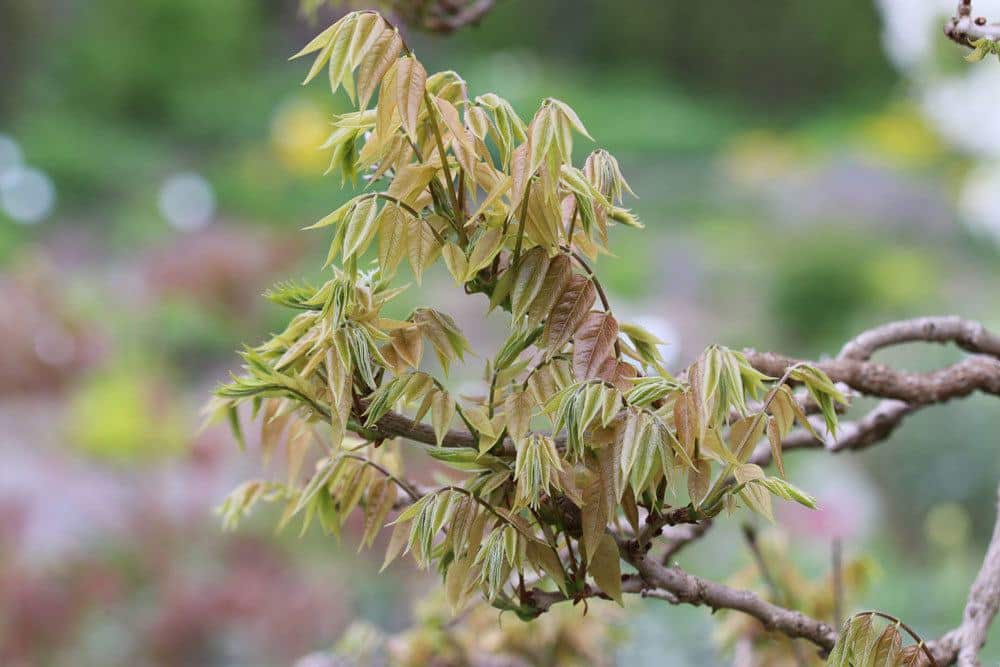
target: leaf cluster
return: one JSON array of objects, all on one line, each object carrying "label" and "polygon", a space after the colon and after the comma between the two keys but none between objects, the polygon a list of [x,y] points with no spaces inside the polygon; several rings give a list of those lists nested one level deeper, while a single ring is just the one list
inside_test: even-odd
[{"label": "leaf cluster", "polygon": [[[530,619],[539,613],[525,584],[553,588],[571,596],[595,589],[621,601],[619,539],[641,537],[641,514],[653,520],[676,507],[689,507],[692,516],[709,517],[744,506],[771,519],[773,497],[814,507],[814,499],[785,480],[780,443],[796,423],[813,430],[789,384],[803,384],[820,407],[831,432],[836,427],[835,403],[845,400],[822,371],[803,363],[778,380],[760,374],[740,352],[712,345],[678,378],[666,372],[653,334],[616,318],[588,261],[607,252],[612,226],[642,227],[621,201],[631,191],[614,156],[602,149],[592,150],[578,167],[573,161],[575,141],[591,137],[573,109],[562,100],[546,99],[527,123],[496,93],[470,98],[465,81],[455,71],[428,73],[394,28],[375,12],[352,12],[324,30],[296,56],[314,56],[306,82],[326,71],[332,92],[343,88],[358,110],[337,116],[327,143],[331,169],[351,181],[364,174],[364,190],[309,228],[333,233],[326,260],[332,277],[320,287],[287,283],[276,287],[267,297],[294,311],[285,330],[243,353],[245,372],[218,390],[210,412],[227,416],[242,442],[238,407],[247,403],[262,422],[261,441],[266,454],[287,443],[287,482],[252,482],[238,488],[221,508],[231,526],[259,500],[284,501],[283,524],[298,516],[336,534],[348,514],[361,507],[366,545],[397,508],[386,564],[403,552],[442,573],[449,602],[457,609],[477,590],[496,605]],[[429,307],[417,308],[402,321],[382,316],[383,308],[403,290],[393,280],[405,258],[417,281],[439,258],[464,292],[484,295],[510,318],[508,338],[485,366],[490,395],[458,400],[423,365],[425,348],[431,347],[445,372],[471,350],[451,316]],[[461,475],[454,485],[418,490],[404,480],[395,435],[412,436],[429,414],[434,439],[424,438],[424,452]],[[769,476],[749,458],[763,440],[769,441],[780,476]],[[303,461],[318,459],[302,480]]]}]

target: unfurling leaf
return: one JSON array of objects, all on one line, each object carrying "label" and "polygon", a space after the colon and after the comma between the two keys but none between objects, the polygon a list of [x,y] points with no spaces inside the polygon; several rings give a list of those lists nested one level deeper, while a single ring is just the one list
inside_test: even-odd
[{"label": "unfurling leaf", "polygon": [[698,508],[710,489],[711,476],[711,466],[709,461],[704,459],[700,459],[695,462],[695,468],[688,470],[688,487],[689,497],[693,505]]},{"label": "unfurling leaf", "polygon": [[515,507],[530,507],[537,510],[542,494],[549,493],[550,486],[559,489],[558,473],[562,471],[562,465],[554,443],[550,437],[536,434],[518,443],[515,462],[514,477],[517,484],[517,496],[515,500]]}]

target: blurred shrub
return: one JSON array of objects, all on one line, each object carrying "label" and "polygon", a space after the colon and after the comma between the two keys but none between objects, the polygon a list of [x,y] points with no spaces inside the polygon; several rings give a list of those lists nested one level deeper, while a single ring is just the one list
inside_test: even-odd
[{"label": "blurred shrub", "polygon": [[0,358],[0,395],[39,391],[51,391],[60,388],[94,362],[100,353],[100,336],[69,303],[47,258],[29,248],[16,257],[7,275],[0,275],[0,338],[3,348]]},{"label": "blurred shrub", "polygon": [[183,298],[230,314],[239,316],[260,303],[259,295],[271,284],[269,276],[278,271],[287,271],[299,257],[301,246],[300,239],[280,239],[264,233],[235,228],[214,227],[204,231],[176,236],[171,242],[152,251],[142,264],[145,280],[153,295],[159,298]]},{"label": "blurred shrub", "polygon": [[882,50],[880,38],[881,22],[870,0],[848,0],[824,6],[822,11],[801,0],[735,3],[727,0],[706,0],[693,7],[690,3],[637,0],[633,2],[607,2],[603,0],[561,0],[539,3],[528,0],[511,0],[499,4],[478,29],[461,32],[454,39],[464,47],[497,50],[515,45],[536,48],[570,59],[579,59],[592,64],[652,65],[704,91],[727,91],[777,115],[849,93],[869,93],[881,96],[895,78]]},{"label": "blurred shrub", "polygon": [[[238,82],[241,73],[251,72],[262,57],[263,22],[257,3],[207,2],[200,0],[149,0],[139,3],[128,0],[99,0],[78,4],[68,13],[72,20],[56,22],[61,48],[49,50],[45,93],[61,105],[88,110],[95,115],[155,125],[183,119],[184,100],[195,90],[208,95],[226,81]],[[189,129],[204,131],[210,128],[202,127]]]},{"label": "blurred shrub", "polygon": [[357,665],[385,665],[395,667],[486,667],[497,665],[516,667],[547,667],[554,664],[563,667],[608,667],[613,664],[614,648],[623,638],[621,611],[607,602],[592,602],[588,613],[578,606],[558,605],[531,622],[520,621],[511,613],[498,623],[496,610],[478,601],[464,611],[458,624],[441,594],[434,594],[416,603],[416,624],[405,632],[389,636],[367,623],[359,622],[350,627],[338,643],[333,656],[315,655],[298,662],[297,667],[341,665],[343,659]]},{"label": "blurred shrub", "polygon": [[840,344],[857,329],[859,320],[874,317],[885,319],[918,306],[928,308],[928,295],[935,294],[939,282],[933,259],[916,250],[894,248],[861,232],[853,233],[842,227],[814,233],[806,239],[790,239],[776,267],[769,298],[771,310],[777,320],[777,328],[792,341],[810,347],[803,352],[834,351],[830,346]]},{"label": "blurred shrub", "polygon": [[177,454],[185,448],[189,430],[167,383],[151,368],[146,360],[139,364],[120,364],[86,378],[75,390],[70,402],[67,418],[67,441],[85,453],[110,462],[125,464],[146,459],[159,459]]}]

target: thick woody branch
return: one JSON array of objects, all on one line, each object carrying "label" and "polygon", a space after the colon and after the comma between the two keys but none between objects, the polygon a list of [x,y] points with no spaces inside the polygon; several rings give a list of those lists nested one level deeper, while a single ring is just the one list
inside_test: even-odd
[{"label": "thick woody branch", "polygon": [[1000,39],[1000,24],[990,22],[984,17],[972,17],[972,0],[959,0],[957,15],[948,20],[944,27],[945,34],[954,41],[965,46],[970,46],[973,42],[984,38],[996,41]]},{"label": "thick woody branch", "polygon": [[981,568],[971,587],[963,615],[963,620],[958,627],[929,645],[939,665],[951,664],[957,661],[959,667],[979,667],[980,663],[978,655],[987,638],[987,633],[1000,607],[1000,503],[998,503],[998,516],[991,540]]},{"label": "thick woody branch", "polygon": [[962,319],[956,316],[944,316],[942,317],[927,317],[891,323],[866,331],[844,345],[838,357],[844,359],[852,359],[860,361],[868,361],[875,352],[886,347],[911,342],[955,343],[960,348],[974,354],[984,354],[1000,358],[1000,337],[986,329],[981,323]]},{"label": "thick woody branch", "polygon": [[[839,438],[822,443],[833,451],[864,448],[887,437],[905,416],[919,407],[965,396],[977,390],[1000,396],[1000,337],[978,323],[954,317],[928,317],[892,323],[864,332],[845,345],[839,356],[816,364],[834,380],[860,393],[889,399],[860,421],[844,423]],[[944,343],[951,342],[968,351],[978,353],[946,368],[927,373],[899,371],[867,360],[878,350],[893,345],[915,341]],[[401,437],[427,444],[436,444],[433,427],[400,414],[389,412],[372,429],[365,429],[366,435],[386,438]],[[760,371],[778,377],[799,360],[774,353],[746,350],[747,359]],[[453,429],[446,434],[443,444],[450,447],[478,447],[478,441],[474,434],[462,429]],[[814,447],[820,444],[807,442],[805,434],[793,433],[786,442],[786,448]],[[758,457],[770,456],[760,451]]]},{"label": "thick woody branch", "polygon": [[437,0],[430,9],[423,9],[419,17],[407,17],[413,10],[408,10],[407,3],[396,3],[397,12],[422,29],[427,31],[448,34],[466,26],[478,24],[493,8],[496,0]]},{"label": "thick woody branch", "polygon": [[[942,369],[926,373],[917,373],[895,370],[885,365],[845,358],[840,358],[818,362],[814,365],[824,371],[832,380],[843,382],[855,390],[865,395],[896,399],[917,405],[942,402],[969,395],[977,390],[1000,396],[1000,359],[984,355],[975,355]],[[769,375],[781,376],[787,368],[800,360],[774,353],[745,350],[744,354],[755,368]]]}]

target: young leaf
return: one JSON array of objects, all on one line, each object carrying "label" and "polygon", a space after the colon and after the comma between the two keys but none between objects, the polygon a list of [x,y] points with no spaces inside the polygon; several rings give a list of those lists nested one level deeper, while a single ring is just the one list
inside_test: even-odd
[{"label": "young leaf", "polygon": [[503,239],[502,231],[498,228],[489,228],[477,240],[471,250],[469,257],[465,280],[471,280],[482,269],[489,265],[500,250]]},{"label": "young leaf", "polygon": [[566,284],[556,303],[546,321],[543,337],[544,344],[553,352],[558,351],[568,342],[589,312],[596,299],[596,290],[592,282],[582,275],[574,274]]},{"label": "young leaf", "polygon": [[621,583],[620,556],[618,547],[611,535],[605,533],[600,539],[590,563],[589,570],[592,577],[603,592],[620,605],[623,606]]},{"label": "young leaf", "polygon": [[423,66],[416,58],[411,55],[398,60],[396,75],[396,95],[398,107],[404,128],[413,140],[417,142],[417,123],[420,109],[425,91],[427,73]]},{"label": "young leaf", "polygon": [[424,270],[432,264],[441,248],[433,232],[430,228],[430,221],[411,217],[407,222],[407,241],[408,259],[416,280],[420,284]]},{"label": "young leaf", "polygon": [[614,317],[607,313],[599,313],[593,312],[589,313],[573,337],[573,366],[577,379],[582,380],[601,377],[600,372],[606,360],[613,355],[615,342],[618,335],[618,324]]},{"label": "young leaf", "polygon": [[362,254],[366,250],[374,235],[376,227],[375,222],[378,209],[374,197],[369,197],[358,202],[351,213],[346,223],[347,230],[345,234],[343,252],[344,258]]},{"label": "young leaf", "polygon": [[520,441],[527,434],[532,414],[533,403],[530,394],[526,392],[514,392],[507,397],[504,404],[508,431],[515,442]]},{"label": "young leaf", "polygon": [[456,410],[455,405],[448,392],[443,391],[439,391],[434,394],[431,405],[432,423],[434,429],[437,445],[441,446],[452,421]]},{"label": "young leaf", "polygon": [[572,275],[572,260],[566,254],[558,254],[548,262],[547,269],[536,294],[528,309],[527,314],[529,324],[536,324],[548,317],[564,290]]},{"label": "young leaf", "polygon": [[781,476],[785,477],[782,454],[782,438],[778,421],[773,417],[766,417],[766,431],[773,460]]},{"label": "young leaf", "polygon": [[872,654],[872,658],[869,664],[872,667],[893,666],[898,665],[902,648],[902,637],[896,625],[892,624],[886,627],[876,642]]},{"label": "young leaf", "polygon": [[742,488],[739,493],[749,508],[773,522],[774,520],[771,498],[768,492],[762,485],[755,483],[756,480],[762,480],[766,477],[760,467],[753,464],[743,464],[736,467],[734,471],[734,476]]},{"label": "young leaf", "polygon": [[457,284],[461,284],[465,282],[468,271],[468,260],[463,250],[456,243],[448,242],[442,249],[442,256],[446,265],[450,273]]},{"label": "young leaf", "polygon": [[365,109],[376,88],[398,57],[403,45],[403,41],[396,29],[382,31],[377,40],[365,54],[361,60],[358,72],[358,95],[360,108]]},{"label": "young leaf", "polygon": [[529,150],[528,173],[535,173],[544,160],[555,140],[556,125],[552,106],[546,101],[536,113],[528,129],[530,152]]},{"label": "young leaf", "polygon": [[689,497],[694,507],[698,508],[709,491],[711,479],[711,466],[709,461],[704,459],[700,459],[695,462],[695,467],[688,470],[688,487]]},{"label": "young leaf", "polygon": [[407,249],[407,231],[408,227],[403,210],[395,204],[390,202],[384,206],[379,216],[378,229],[378,256],[380,269],[384,275],[393,276]]},{"label": "young leaf", "polygon": [[535,246],[529,250],[521,257],[515,270],[515,276],[511,294],[511,311],[515,322],[519,322],[523,317],[543,286],[549,263],[548,253],[541,246]]}]

